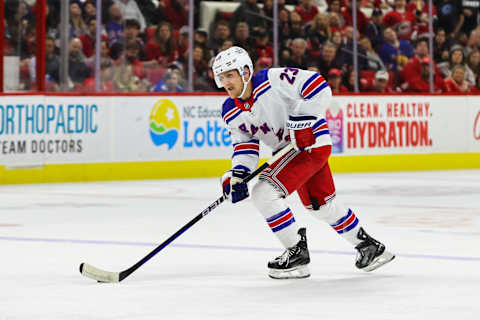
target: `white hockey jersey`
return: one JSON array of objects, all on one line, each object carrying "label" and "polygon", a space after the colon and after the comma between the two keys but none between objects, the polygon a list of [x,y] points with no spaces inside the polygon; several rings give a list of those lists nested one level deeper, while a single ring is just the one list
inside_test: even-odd
[{"label": "white hockey jersey", "polygon": [[260,70],[252,79],[252,95],[246,100],[227,98],[222,107],[222,117],[231,134],[233,145],[232,168],[239,168],[249,171],[255,170],[259,160],[259,141],[263,142],[275,151],[281,149],[289,143],[290,139],[286,124],[290,116],[316,116],[317,120],[313,127],[313,131],[316,138],[315,147],[332,144],[324,112],[330,106],[332,94],[327,82],[320,74],[310,71],[293,68],[273,68]]}]

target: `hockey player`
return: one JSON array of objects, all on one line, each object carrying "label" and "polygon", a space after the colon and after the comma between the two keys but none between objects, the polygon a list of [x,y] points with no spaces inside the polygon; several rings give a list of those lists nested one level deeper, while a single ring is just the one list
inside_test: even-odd
[{"label": "hockey player", "polygon": [[232,168],[222,178],[223,192],[229,195],[233,204],[249,197],[248,185],[242,179],[256,169],[259,159],[259,144],[260,140],[277,152],[290,143],[295,147],[279,160],[271,165],[260,174],[259,180],[252,189],[252,199],[255,206],[265,218],[268,225],[286,249],[284,253],[272,261],[268,262],[269,276],[276,279],[291,278],[304,278],[310,275],[307,265],[310,261],[305,228],[298,228],[293,213],[284,198],[296,191],[305,207],[316,217],[326,222],[340,235],[352,244],[357,249],[356,267],[366,271],[371,271],[392,260],[395,256],[386,250],[384,245],[368,235],[362,227],[356,214],[350,209],[345,208],[335,197],[335,188],[328,162],[332,144],[324,114],[324,110],[330,105],[332,93],[326,81],[319,73],[293,68],[279,68],[263,69],[253,76],[253,64],[247,52],[241,47],[232,47],[217,54],[212,67],[217,86],[225,89],[229,96],[224,103],[222,109],[222,117],[231,134],[233,145]]}]

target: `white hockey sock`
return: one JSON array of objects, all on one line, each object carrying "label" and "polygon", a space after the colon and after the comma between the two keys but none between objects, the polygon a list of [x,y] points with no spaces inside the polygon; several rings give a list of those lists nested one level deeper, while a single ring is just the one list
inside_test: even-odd
[{"label": "white hockey sock", "polygon": [[315,217],[329,224],[337,233],[354,246],[358,245],[362,241],[357,238],[357,234],[360,227],[359,220],[351,209],[345,209],[342,203],[333,198],[324,205],[319,208],[319,210],[312,211]]},{"label": "white hockey sock", "polygon": [[268,183],[259,179],[259,181],[252,190],[252,199],[254,204],[266,220],[273,233],[274,233],[285,248],[289,248],[295,246],[300,239],[298,233],[298,227],[295,221],[293,214],[283,198],[281,193]]}]

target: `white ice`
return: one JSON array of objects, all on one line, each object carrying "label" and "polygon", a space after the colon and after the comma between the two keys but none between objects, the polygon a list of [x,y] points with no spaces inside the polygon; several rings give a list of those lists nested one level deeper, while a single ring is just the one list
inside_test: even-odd
[{"label": "white ice", "polygon": [[134,264],[219,197],[218,179],[109,182],[4,186],[0,186],[0,320],[83,319],[348,319],[442,319],[451,320],[480,319],[480,170],[463,171],[445,171],[335,175],[338,198],[354,210],[368,233],[386,244],[398,256],[393,262],[371,273],[361,272],[354,267],[354,249],[327,225],[309,215],[295,194],[288,199],[299,225],[307,226],[307,235],[312,257],[310,278],[298,280],[274,280],[267,277],[266,262],[284,251],[249,200],[234,206],[225,202],[196,224],[121,283],[101,284],[82,276],[77,269],[82,261],[110,271],[120,271]]}]

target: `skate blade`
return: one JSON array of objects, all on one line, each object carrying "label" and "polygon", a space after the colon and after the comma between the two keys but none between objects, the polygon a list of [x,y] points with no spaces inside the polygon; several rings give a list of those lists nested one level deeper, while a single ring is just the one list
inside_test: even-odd
[{"label": "skate blade", "polygon": [[273,278],[274,279],[297,279],[306,278],[310,276],[310,272],[308,268],[309,267],[305,265],[303,266],[299,266],[294,268],[282,270],[273,269],[269,269],[269,277]]},{"label": "skate blade", "polygon": [[372,263],[365,267],[360,270],[362,270],[366,272],[369,272],[374,270],[388,263],[394,259],[395,255],[387,251],[383,251],[385,252],[383,253],[372,261]]}]

